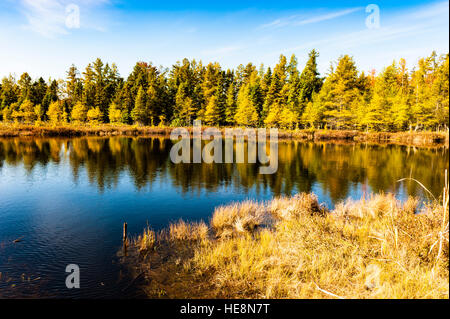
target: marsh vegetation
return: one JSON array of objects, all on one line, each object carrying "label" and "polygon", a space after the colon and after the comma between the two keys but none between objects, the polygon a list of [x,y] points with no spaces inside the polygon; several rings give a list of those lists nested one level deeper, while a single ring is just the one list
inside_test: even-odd
[{"label": "marsh vegetation", "polygon": [[423,298],[449,298],[449,260],[448,183],[440,199],[420,207],[418,199],[411,197],[402,203],[391,194],[369,195],[357,201],[349,200],[340,203],[331,211],[320,205],[315,195],[303,193],[290,197],[279,197],[263,203],[249,201],[217,207],[208,225],[203,222],[187,223],[181,220],[156,233],[148,227],[142,235],[130,242],[134,253],[129,259],[136,272],[146,275],[147,281],[143,288],[149,297],[178,298]]}]

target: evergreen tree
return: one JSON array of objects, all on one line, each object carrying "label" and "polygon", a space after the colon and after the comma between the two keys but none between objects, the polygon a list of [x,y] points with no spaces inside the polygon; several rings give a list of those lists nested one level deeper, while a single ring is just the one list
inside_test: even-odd
[{"label": "evergreen tree", "polygon": [[55,80],[51,81],[50,80],[50,84],[47,88],[47,90],[44,97],[42,101],[42,107],[45,114],[47,114],[49,107],[52,102],[54,102],[58,101],[58,82]]},{"label": "evergreen tree", "polygon": [[79,73],[76,67],[72,63],[72,65],[67,72],[66,89],[66,93],[72,107],[75,103],[81,99],[79,87],[80,82],[79,77]]},{"label": "evergreen tree", "polygon": [[131,112],[131,116],[134,122],[138,124],[142,125],[146,124],[148,117],[147,118],[146,99],[146,95],[144,90],[142,86],[141,86],[138,91],[135,102],[135,106]]},{"label": "evergreen tree", "polygon": [[[287,91],[283,89],[285,85],[287,76],[286,71],[286,56],[280,55],[279,63],[275,66],[270,85],[269,89],[265,97],[264,102],[261,113],[261,121],[264,121],[265,124],[270,123],[271,126],[279,126],[279,113],[281,112],[281,108],[285,103],[286,96],[283,94]],[[271,114],[270,118],[267,122],[266,119],[269,115],[270,112]],[[276,108],[271,111],[272,107]]]},{"label": "evergreen tree", "polygon": [[235,116],[235,121],[239,126],[253,127],[257,126],[259,122],[259,118],[257,110],[257,106],[255,100],[252,96],[252,87],[255,87],[257,79],[256,71],[248,82],[243,84],[240,89],[238,94],[237,101],[237,108]]},{"label": "evergreen tree", "polygon": [[299,95],[299,108],[300,106],[299,115],[301,116],[306,106],[312,99],[313,94],[319,92],[322,86],[323,82],[322,78],[320,78],[317,66],[317,57],[319,56],[318,52],[313,49],[309,54],[309,57],[305,67],[302,72],[300,76],[299,83],[300,90]]},{"label": "evergreen tree", "polygon": [[331,67],[329,76],[325,80],[323,87],[319,95],[318,94],[319,102],[323,108],[324,124],[329,128],[343,129],[351,127],[353,118],[351,107],[352,101],[359,98],[360,92],[357,87],[358,81],[358,72],[352,57],[345,55],[339,58],[336,69]]},{"label": "evergreen tree", "polygon": [[21,103],[25,100],[30,98],[31,92],[31,82],[32,80],[28,73],[24,72],[26,73],[23,73],[18,81],[19,91],[20,89],[19,98],[19,102]]},{"label": "evergreen tree", "polygon": [[231,83],[227,90],[226,99],[225,116],[225,120],[226,124],[231,126],[235,124],[236,104],[236,98],[235,87],[233,83]]}]

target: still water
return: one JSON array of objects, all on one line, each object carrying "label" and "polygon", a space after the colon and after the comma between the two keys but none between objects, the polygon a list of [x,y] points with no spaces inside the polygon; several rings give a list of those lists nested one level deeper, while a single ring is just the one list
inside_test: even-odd
[{"label": "still water", "polygon": [[[293,141],[279,142],[279,169],[274,175],[259,175],[258,164],[172,164],[169,155],[172,141],[162,138],[135,138],[115,137],[110,138],[85,138],[63,139],[18,138],[0,139],[0,297],[69,297],[102,298],[139,296],[129,285],[129,280],[118,260],[117,253],[121,246],[122,224],[126,221],[131,235],[138,235],[147,224],[157,230],[178,219],[207,221],[215,206],[245,199],[266,200],[274,196],[292,194],[299,192],[313,192],[331,209],[335,203],[349,197],[357,199],[370,192],[394,192],[400,200],[410,195],[420,196],[426,200],[423,190],[414,182],[395,182],[403,177],[412,177],[419,180],[437,196],[441,193],[444,171],[449,165],[449,151],[445,148],[419,148],[389,145],[309,143]],[[81,288],[68,290],[65,285],[65,267],[69,264],[76,264],[80,266]]]}]

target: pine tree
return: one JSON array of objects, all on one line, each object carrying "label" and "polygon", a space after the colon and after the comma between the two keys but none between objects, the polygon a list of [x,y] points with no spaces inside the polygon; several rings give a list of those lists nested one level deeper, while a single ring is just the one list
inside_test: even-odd
[{"label": "pine tree", "polygon": [[83,90],[82,101],[85,105],[89,107],[89,108],[94,106],[95,104],[96,96],[96,92],[94,78],[94,72],[91,64],[89,63],[84,72],[83,73]]},{"label": "pine tree", "polygon": [[226,96],[226,97],[225,120],[226,124],[231,126],[235,124],[236,104],[235,87],[233,83],[231,83],[228,88]]},{"label": "pine tree", "polygon": [[[281,54],[278,64],[275,66],[270,85],[269,89],[265,97],[264,102],[261,113],[261,119],[265,124],[270,123],[271,126],[279,126],[279,117],[278,113],[281,113],[282,107],[286,102],[286,95],[285,97],[286,90],[283,90],[286,82],[287,73],[286,72],[286,57]],[[272,114],[268,122],[266,119],[269,115],[270,112]],[[275,107],[276,109],[272,111],[271,108]]]},{"label": "pine tree", "polygon": [[434,112],[435,122],[438,129],[448,129],[449,121],[449,54],[445,54],[447,55],[441,57],[440,61],[436,69],[435,74],[434,81],[431,90],[432,99],[434,106]]},{"label": "pine tree", "polygon": [[243,126],[250,127],[254,127],[258,125],[259,119],[256,105],[251,97],[251,93],[250,89],[251,85],[250,83],[245,83],[239,91],[237,101],[237,108],[235,116],[235,121],[238,125]]},{"label": "pine tree", "polygon": [[219,125],[220,121],[221,114],[220,113],[220,107],[218,99],[216,95],[212,95],[209,99],[208,105],[207,105],[204,118],[206,124],[212,126]]},{"label": "pine tree", "polygon": [[66,93],[72,107],[81,97],[79,87],[80,81],[78,77],[79,73],[76,67],[72,63],[72,65],[67,72],[66,89]]},{"label": "pine tree", "polygon": [[277,99],[271,104],[269,112],[264,122],[267,127],[279,127],[281,119],[281,116],[282,108],[280,104],[280,99]]},{"label": "pine tree", "polygon": [[324,122],[327,126],[332,128],[343,129],[351,127],[353,120],[353,115],[351,111],[351,102],[360,97],[361,93],[358,89],[358,72],[355,64],[353,60],[350,56],[346,55],[339,58],[336,70],[331,66],[330,74],[326,79],[319,95],[318,96],[323,107]]},{"label": "pine tree", "polygon": [[44,97],[42,101],[42,106],[45,113],[46,114],[48,113],[49,107],[52,102],[54,102],[58,101],[58,93],[57,95],[58,89],[58,83],[56,80],[52,80],[47,88],[47,90]]},{"label": "pine tree", "polygon": [[318,52],[313,49],[309,54],[309,58],[300,76],[299,83],[300,91],[298,99],[299,99],[299,114],[301,117],[307,104],[312,101],[312,97],[314,93],[318,93],[322,87],[323,81],[318,71],[317,64],[317,57],[319,56]]},{"label": "pine tree", "polygon": [[141,85],[138,91],[135,102],[135,105],[131,113],[131,116],[134,122],[138,124],[142,125],[146,124],[148,119],[146,105],[146,95],[144,90]]},{"label": "pine tree", "polygon": [[30,98],[31,90],[31,78],[27,72],[23,73],[18,81],[19,91],[20,89],[19,98],[19,102],[21,103],[25,100]]},{"label": "pine tree", "polygon": [[31,92],[29,96],[30,101],[35,105],[41,104],[43,100],[47,90],[47,85],[45,81],[41,76],[38,80],[33,83],[31,88]]}]

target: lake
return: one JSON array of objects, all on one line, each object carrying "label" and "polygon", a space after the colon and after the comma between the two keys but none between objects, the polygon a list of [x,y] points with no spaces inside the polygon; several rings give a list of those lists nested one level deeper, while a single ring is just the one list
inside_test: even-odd
[{"label": "lake", "polygon": [[[436,196],[440,195],[444,182],[444,171],[449,165],[449,152],[447,148],[418,148],[405,146],[287,141],[279,143],[279,166],[276,174],[260,176],[257,164],[173,164],[169,156],[173,142],[165,138],[140,138],[122,137],[100,138],[27,138],[0,138],[0,297],[77,297],[91,298],[136,297],[140,295],[129,286],[129,279],[117,256],[122,242],[122,225],[126,220],[130,235],[138,235],[148,223],[155,231],[181,218],[185,220],[208,220],[216,206],[246,199],[267,200],[274,196],[294,194],[300,192],[314,192],[322,202],[331,208],[339,201],[348,198],[358,199],[372,192],[393,192],[401,201],[411,195],[428,199],[422,188],[413,181],[397,182],[400,178],[411,177],[420,181]],[[80,266],[81,289],[67,289],[65,285],[67,264],[76,264]]]}]

